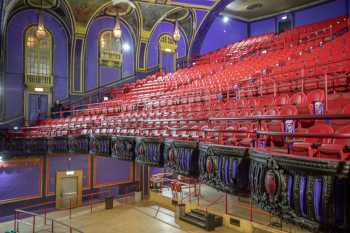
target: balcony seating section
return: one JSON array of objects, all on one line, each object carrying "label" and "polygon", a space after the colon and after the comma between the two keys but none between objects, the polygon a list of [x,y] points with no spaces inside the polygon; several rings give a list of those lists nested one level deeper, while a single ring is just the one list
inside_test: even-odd
[{"label": "balcony seating section", "polygon": [[[40,125],[28,129],[24,135],[31,137],[53,137],[69,135],[121,135],[170,138],[180,140],[203,142],[250,147],[255,146],[287,150],[291,146],[292,153],[296,155],[337,159],[347,159],[349,154],[346,147],[348,140],[340,138],[331,139],[327,138],[289,138],[281,136],[265,136],[257,138],[256,129],[278,132],[286,132],[288,123],[292,125],[291,131],[314,134],[331,134],[335,133],[346,134],[349,130],[345,120],[324,121],[318,120],[303,120],[291,122],[284,122],[280,120],[262,120],[259,125],[257,121],[243,118],[263,115],[286,116],[350,113],[350,96],[348,92],[350,77],[350,47],[345,45],[350,43],[350,33],[346,30],[350,21],[345,17],[339,17],[334,19],[294,29],[278,35],[270,34],[247,39],[201,57],[192,66],[164,75],[152,75],[112,91],[112,99],[96,104],[88,105],[86,109],[75,111],[70,117],[40,121]],[[234,121],[217,119],[208,121],[208,118],[224,118],[239,117],[243,120]],[[210,64],[206,62],[209,58]]]}]

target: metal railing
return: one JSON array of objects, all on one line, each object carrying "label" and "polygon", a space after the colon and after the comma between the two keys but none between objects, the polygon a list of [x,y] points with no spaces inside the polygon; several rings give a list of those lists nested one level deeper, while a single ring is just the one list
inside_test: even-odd
[{"label": "metal railing", "polygon": [[17,232],[22,232],[23,228],[22,229],[23,225],[27,226],[26,231],[30,231],[29,230],[33,233],[45,230],[52,233],[57,232],[58,228],[61,231],[72,233],[75,232],[82,233],[84,232],[80,230],[67,224],[57,220],[51,219],[53,218],[48,218],[47,215],[40,215],[36,213],[22,210],[16,208],[14,216],[15,217],[14,222],[14,231]]}]

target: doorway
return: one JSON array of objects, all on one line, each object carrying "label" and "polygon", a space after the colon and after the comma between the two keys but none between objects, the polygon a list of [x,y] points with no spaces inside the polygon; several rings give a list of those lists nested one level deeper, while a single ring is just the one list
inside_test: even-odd
[{"label": "doorway", "polygon": [[38,94],[28,93],[28,108],[26,116],[27,121],[29,125],[33,125],[34,124],[39,120],[40,120],[44,119],[48,117],[49,109],[49,95],[45,94]]},{"label": "doorway", "polygon": [[161,52],[161,71],[164,73],[171,73],[175,72],[176,68],[174,67],[176,66],[175,61],[175,53],[169,52]]},{"label": "doorway", "polygon": [[278,22],[278,33],[282,33],[291,29],[292,25],[291,20],[289,19],[284,19],[286,20],[282,20]]},{"label": "doorway", "polygon": [[66,171],[64,172],[57,172],[56,179],[56,207],[59,209],[64,209],[75,208],[82,205],[82,171]]}]

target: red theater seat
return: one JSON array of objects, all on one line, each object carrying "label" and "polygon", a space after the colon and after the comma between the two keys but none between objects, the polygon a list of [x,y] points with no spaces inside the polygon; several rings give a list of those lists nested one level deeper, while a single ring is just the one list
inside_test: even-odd
[{"label": "red theater seat", "polygon": [[[350,139],[342,139],[336,138],[332,144],[323,144],[319,147],[318,156],[318,157],[332,159],[336,159],[345,160],[349,159]],[[350,134],[350,126],[346,126],[339,129],[334,133],[336,134]]]},{"label": "red theater seat", "polygon": [[[329,143],[333,140],[332,139],[326,138],[322,137],[324,138],[305,138],[304,142],[295,142],[292,147],[292,153],[297,155],[313,157],[317,154],[317,147],[318,147],[322,144],[331,144]],[[309,134],[333,134],[334,132],[333,128],[328,125],[319,123],[313,126],[307,130],[308,135]]]}]

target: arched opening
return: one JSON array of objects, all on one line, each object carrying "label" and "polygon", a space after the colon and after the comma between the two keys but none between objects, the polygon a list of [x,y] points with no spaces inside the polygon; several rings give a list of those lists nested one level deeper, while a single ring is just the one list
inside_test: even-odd
[{"label": "arched opening", "polygon": [[161,72],[166,73],[171,73],[176,71],[176,67],[177,49],[177,45],[172,36],[168,34],[163,34],[159,39],[160,64],[160,68]]},{"label": "arched opening", "polygon": [[52,54],[53,42],[51,33],[45,29],[46,35],[45,37],[39,39],[36,35],[37,30],[37,26],[30,26],[25,33],[24,42],[25,54],[24,58],[25,70],[25,80],[24,107],[25,119],[27,124],[33,124],[38,120],[46,118],[48,115],[52,100],[52,89],[53,85],[52,64],[53,63]]}]

